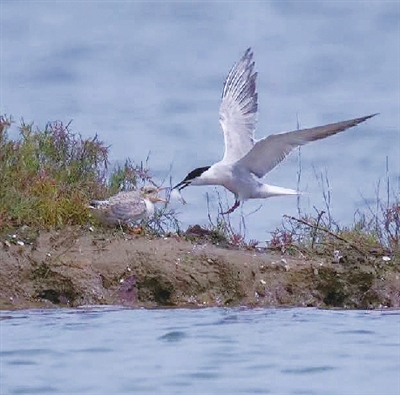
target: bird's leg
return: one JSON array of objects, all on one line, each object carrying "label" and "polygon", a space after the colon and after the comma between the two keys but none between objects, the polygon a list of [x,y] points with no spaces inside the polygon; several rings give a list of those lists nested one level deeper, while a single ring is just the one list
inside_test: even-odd
[{"label": "bird's leg", "polygon": [[233,206],[228,210],[225,212],[220,213],[223,215],[229,214],[236,210],[240,205],[240,201],[239,201],[236,196],[235,198],[235,202]]}]

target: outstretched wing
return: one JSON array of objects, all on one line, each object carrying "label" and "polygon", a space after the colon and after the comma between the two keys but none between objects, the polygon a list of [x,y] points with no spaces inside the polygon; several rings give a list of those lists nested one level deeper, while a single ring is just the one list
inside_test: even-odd
[{"label": "outstretched wing", "polygon": [[220,123],[223,130],[225,143],[225,151],[223,161],[228,162],[234,162],[238,160],[248,153],[254,144],[254,134],[258,107],[257,103],[256,82],[257,73],[252,71],[254,70],[253,53],[249,47],[239,62],[237,62],[233,67],[226,78],[222,94],[222,102],[220,107],[219,116]]},{"label": "outstretched wing", "polygon": [[265,175],[277,165],[295,148],[309,142],[325,138],[355,126],[378,114],[374,114],[359,118],[312,128],[278,134],[274,134],[258,141],[247,155],[242,158],[237,164],[244,167],[257,176],[261,177]]}]

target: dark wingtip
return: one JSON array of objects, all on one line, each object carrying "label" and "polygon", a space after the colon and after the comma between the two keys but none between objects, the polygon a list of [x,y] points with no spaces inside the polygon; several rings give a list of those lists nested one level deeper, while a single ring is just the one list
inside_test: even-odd
[{"label": "dark wingtip", "polygon": [[246,59],[247,58],[251,59],[253,55],[253,52],[251,47],[249,47],[245,52],[242,58],[242,59]]},{"label": "dark wingtip", "polygon": [[370,115],[369,115],[355,119],[355,121],[358,123],[356,124],[361,123],[377,115],[379,115],[379,113],[375,113]]}]

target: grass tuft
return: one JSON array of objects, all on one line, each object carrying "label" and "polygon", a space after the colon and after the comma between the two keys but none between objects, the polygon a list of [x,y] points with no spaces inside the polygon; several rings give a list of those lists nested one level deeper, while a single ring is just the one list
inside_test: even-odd
[{"label": "grass tuft", "polygon": [[81,135],[72,133],[69,126],[59,121],[48,123],[43,130],[35,128],[33,123],[29,124],[22,121],[19,126],[19,136],[15,140],[8,138],[8,129],[14,123],[11,117],[4,116],[0,118],[0,182],[1,186],[0,195],[0,227],[19,226],[23,224],[41,227],[59,227],[71,224],[82,224],[88,220],[88,212],[85,206],[87,201],[93,193],[105,193],[105,176],[108,164],[107,156],[108,148],[96,137],[85,139]]},{"label": "grass tuft", "polygon": [[349,261],[370,259],[372,256],[379,257],[387,256],[393,263],[400,260],[400,246],[399,242],[400,228],[400,204],[397,200],[379,213],[373,215],[359,214],[359,219],[351,226],[343,227],[332,221],[331,215],[319,210],[316,216],[304,215],[298,218],[285,215],[282,225],[273,232],[269,244],[269,248],[294,255],[299,253],[310,256],[321,255],[331,257],[333,263],[337,263]]},{"label": "grass tuft", "polygon": [[[14,123],[12,118],[5,115],[0,117],[0,230],[19,227],[23,225],[46,229],[63,227],[69,225],[86,225],[93,220],[87,205],[90,200],[106,198],[122,190],[133,190],[147,183],[154,184],[148,170],[142,165],[137,165],[128,159],[123,166],[119,165],[108,175],[108,158],[109,148],[96,135],[91,138],[85,138],[71,131],[70,123],[66,124],[60,121],[50,122],[41,131],[32,123],[21,121],[18,127],[18,137],[12,140],[8,135],[9,129]],[[149,225],[149,229],[163,231],[169,226],[177,227],[174,213],[163,209]]]}]

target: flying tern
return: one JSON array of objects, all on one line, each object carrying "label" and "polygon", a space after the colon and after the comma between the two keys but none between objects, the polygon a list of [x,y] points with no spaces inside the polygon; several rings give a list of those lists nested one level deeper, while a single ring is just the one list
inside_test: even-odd
[{"label": "flying tern", "polygon": [[120,192],[106,200],[91,200],[89,208],[92,209],[102,222],[108,226],[123,225],[131,225],[139,220],[149,218],[153,216],[155,210],[154,203],[159,202],[165,202],[167,201],[157,196],[161,189],[154,186],[146,186],[138,190]]},{"label": "flying tern", "polygon": [[256,91],[256,82],[257,74],[254,70],[253,51],[249,48],[238,62],[231,69],[224,83],[219,114],[219,121],[223,131],[225,146],[225,150],[222,160],[210,166],[206,166],[194,169],[179,183],[173,188],[179,191],[191,185],[222,185],[235,195],[235,203],[231,208],[222,214],[229,214],[239,207],[240,203],[248,199],[265,198],[286,195],[297,195],[301,193],[295,190],[262,183],[260,179],[281,162],[293,149],[309,142],[325,138],[355,126],[378,114],[367,115],[362,117],[312,128],[274,134],[256,141],[254,137],[258,107],[258,95]]}]

